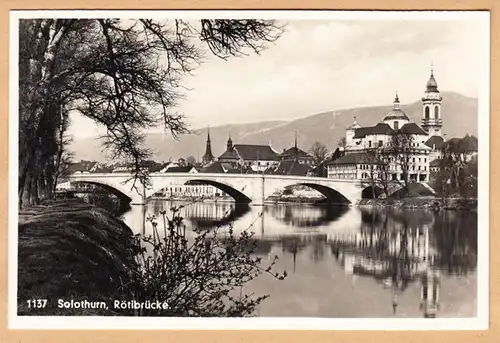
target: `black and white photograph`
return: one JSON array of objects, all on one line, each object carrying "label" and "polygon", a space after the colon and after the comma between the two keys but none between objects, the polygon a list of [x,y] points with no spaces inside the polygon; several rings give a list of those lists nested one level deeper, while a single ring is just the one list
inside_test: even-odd
[{"label": "black and white photograph", "polygon": [[489,15],[488,11],[81,11],[11,11],[9,179],[9,324],[10,328],[95,329],[362,329],[389,330],[484,329],[488,328],[489,86]]}]

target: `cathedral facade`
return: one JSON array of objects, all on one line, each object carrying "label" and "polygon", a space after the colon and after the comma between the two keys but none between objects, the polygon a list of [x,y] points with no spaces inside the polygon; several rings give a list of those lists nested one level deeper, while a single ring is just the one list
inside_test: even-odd
[{"label": "cathedral facade", "polygon": [[352,179],[367,180],[380,177],[382,171],[388,180],[404,180],[420,182],[428,182],[430,173],[430,162],[439,157],[439,151],[444,141],[442,134],[442,128],[443,124],[441,106],[442,100],[432,68],[422,100],[422,113],[421,126],[411,121],[405,112],[401,109],[399,97],[397,93],[393,102],[393,107],[375,126],[363,127],[358,124],[354,117],[354,123],[346,129],[345,142],[345,155],[329,163],[328,168],[328,177],[338,179]]}]

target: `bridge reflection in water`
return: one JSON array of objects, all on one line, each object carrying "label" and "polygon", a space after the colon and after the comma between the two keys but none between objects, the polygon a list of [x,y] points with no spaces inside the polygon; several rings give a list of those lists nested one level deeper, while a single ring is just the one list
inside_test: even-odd
[{"label": "bridge reflection in water", "polygon": [[[259,315],[266,316],[368,317],[467,317],[476,315],[477,216],[475,212],[446,211],[434,212],[423,210],[383,209],[368,209],[353,207],[328,207],[301,205],[248,206],[231,203],[193,203],[182,208],[181,213],[186,219],[187,232],[194,235],[194,229],[209,229],[220,225],[223,229],[232,223],[235,234],[249,228],[255,233],[253,238],[258,241],[256,253],[269,260],[278,255],[277,269],[286,269],[290,275],[283,281],[277,281],[264,275],[247,285],[247,292],[272,295],[259,307]],[[147,233],[152,229],[144,221],[145,215],[156,214],[182,204],[181,202],[152,201],[145,206],[133,206],[123,219],[135,230]]]}]

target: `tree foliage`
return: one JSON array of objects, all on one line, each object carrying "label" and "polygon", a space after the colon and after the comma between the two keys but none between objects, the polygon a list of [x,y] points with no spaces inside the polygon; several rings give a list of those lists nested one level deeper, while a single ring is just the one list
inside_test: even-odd
[{"label": "tree foliage", "polygon": [[316,166],[318,165],[326,159],[328,155],[328,150],[326,146],[322,143],[318,141],[315,141],[311,147],[309,152],[313,158],[314,163]]},{"label": "tree foliage", "polygon": [[194,156],[188,156],[186,159],[186,163],[189,165],[194,166],[196,164],[196,160]]},{"label": "tree foliage", "polygon": [[386,147],[377,147],[370,150],[366,154],[368,170],[367,172],[368,176],[362,183],[365,186],[370,187],[371,193],[371,198],[376,198],[380,196],[381,192],[387,197],[389,194],[389,188],[391,181],[390,166],[391,168],[391,160],[394,155],[392,151]]},{"label": "tree foliage", "polygon": [[[392,134],[388,142],[380,146],[373,147],[367,151],[365,165],[368,167],[362,180],[362,185],[371,188],[371,198],[378,198],[382,192],[386,197],[390,195],[393,186],[397,186],[403,188],[402,195],[409,196],[409,176],[412,156],[416,153],[416,149],[413,145],[414,136],[398,130]],[[393,178],[394,173],[400,173],[400,177]]]},{"label": "tree foliage", "polygon": [[168,310],[145,310],[135,314],[143,316],[167,316],[228,317],[253,315],[257,307],[268,295],[253,295],[245,292],[244,285],[264,273],[282,281],[287,275],[286,271],[280,274],[273,271],[277,256],[268,264],[264,265],[261,258],[253,255],[258,241],[252,239],[253,233],[246,230],[239,235],[235,235],[230,225],[228,230],[218,227],[212,230],[200,230],[192,238],[188,235],[178,208],[173,208],[171,218],[167,217],[165,212],[161,212],[161,218],[151,217],[147,218],[153,228],[152,235],[146,237],[138,236],[139,243],[143,247],[142,252],[138,257],[142,272],[138,277],[133,296],[137,301],[160,299],[168,304]]},{"label": "tree foliage", "polygon": [[477,138],[470,136],[466,136],[460,139],[456,138],[451,139],[443,145],[439,162],[439,171],[433,175],[433,187],[444,197],[452,195],[457,195],[469,197],[477,197],[478,165],[477,157],[473,156],[472,152],[477,151]]},{"label": "tree foliage", "polygon": [[55,157],[58,153],[57,142],[62,122],[72,112],[78,112],[107,130],[102,143],[112,159],[131,164],[133,180],[148,185],[148,171],[141,166],[141,161],[151,157],[153,152],[143,146],[146,129],[161,125],[175,137],[189,132],[183,115],[175,111],[178,101],[183,95],[182,78],[196,69],[203,60],[205,47],[220,58],[226,59],[231,56],[244,56],[250,52],[259,53],[270,43],[279,38],[283,28],[274,20],[201,20],[194,22],[179,20],[160,21],[147,19],[135,20],[109,19],[31,19],[20,21],[19,42],[19,205],[37,203],[40,197],[50,197],[53,188]]},{"label": "tree foliage", "polygon": [[343,137],[338,141],[337,146],[343,149],[344,151],[345,149],[347,144],[346,139],[346,137]]},{"label": "tree foliage", "polygon": [[392,135],[389,145],[390,153],[392,160],[396,162],[396,168],[399,168],[402,178],[403,183],[402,183],[404,191],[408,194],[409,190],[408,186],[409,182],[410,160],[414,155],[416,149],[413,147],[414,135],[406,133],[399,130]]}]

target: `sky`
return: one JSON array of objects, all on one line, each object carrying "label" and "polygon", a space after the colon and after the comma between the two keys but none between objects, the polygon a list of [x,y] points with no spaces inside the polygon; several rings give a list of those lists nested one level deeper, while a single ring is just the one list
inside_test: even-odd
[{"label": "sky", "polygon": [[[185,78],[183,84],[188,89],[177,110],[184,113],[191,128],[273,120],[290,120],[322,112],[362,106],[391,105],[397,90],[402,103],[414,102],[421,98],[430,73],[431,63],[440,90],[457,92],[470,97],[478,97],[478,77],[480,61],[484,60],[480,50],[480,27],[476,21],[458,20],[286,20],[286,30],[282,37],[260,54],[230,59],[225,61],[209,55],[193,75]],[[75,137],[94,136],[101,131],[89,120],[78,115],[73,115],[70,130]],[[152,131],[163,132],[163,127]]]}]

